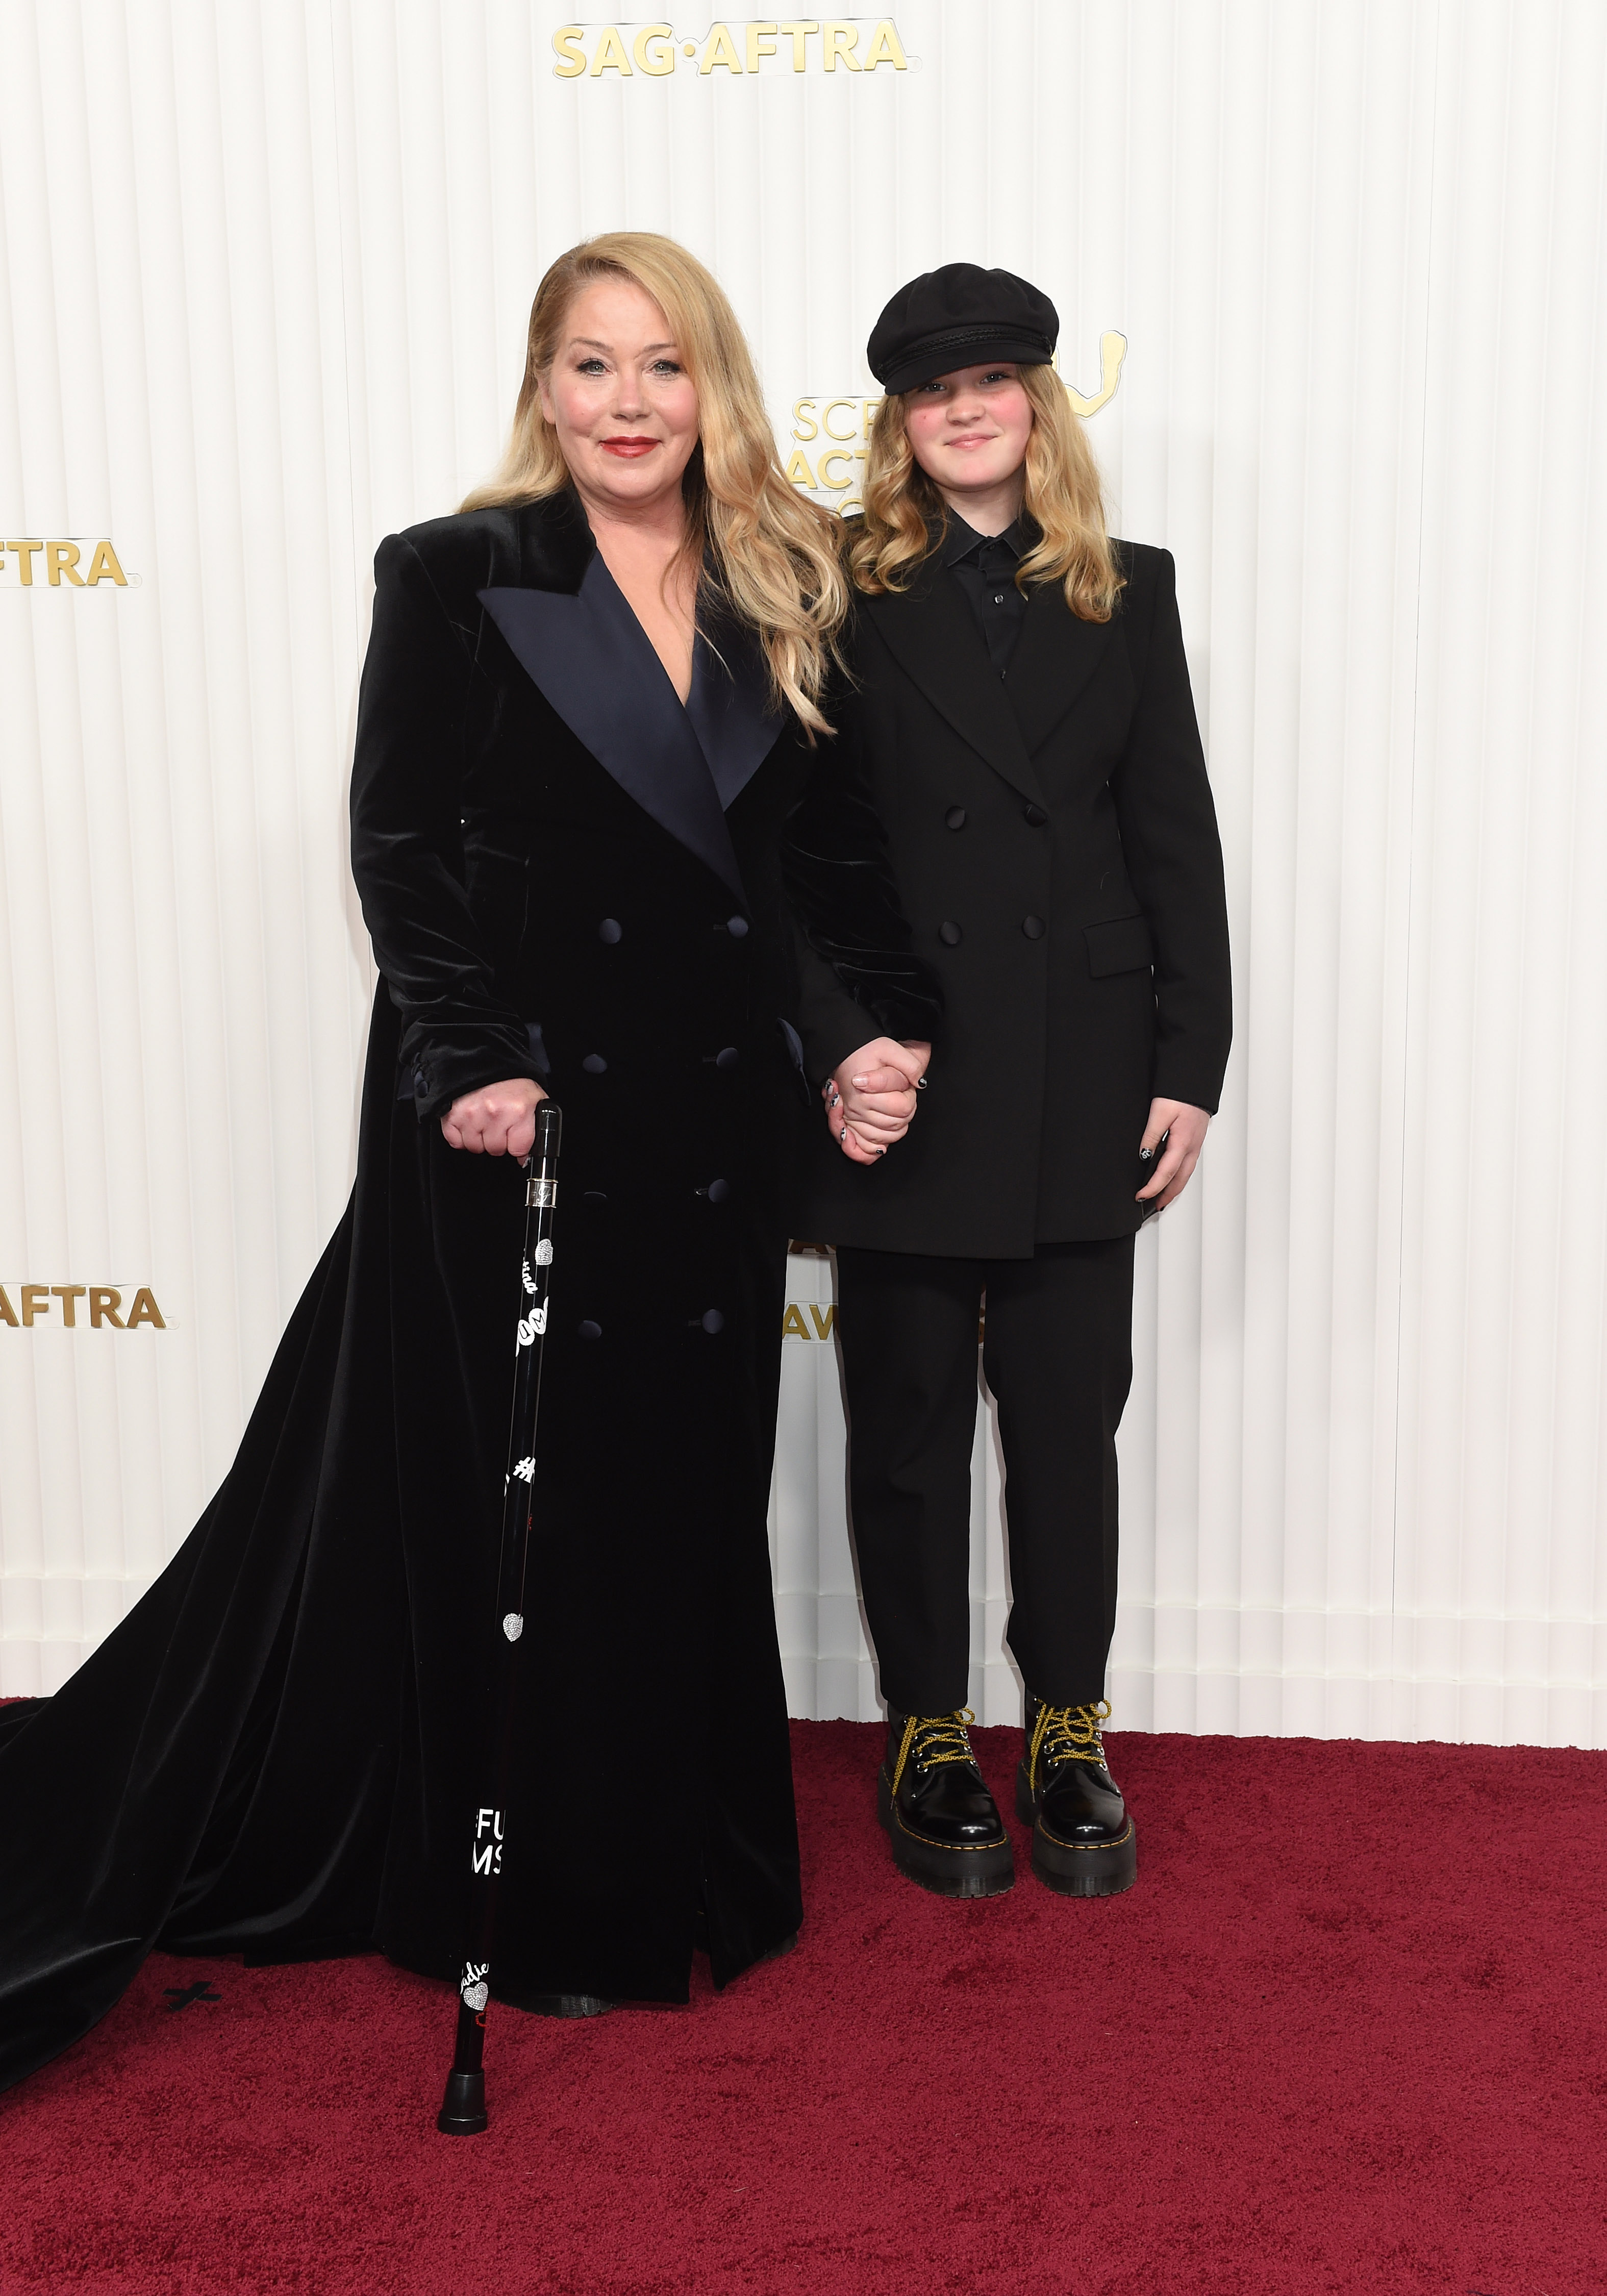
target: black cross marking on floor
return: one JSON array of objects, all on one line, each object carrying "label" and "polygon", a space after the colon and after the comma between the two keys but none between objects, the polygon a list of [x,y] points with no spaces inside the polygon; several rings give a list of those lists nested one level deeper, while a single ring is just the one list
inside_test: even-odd
[{"label": "black cross marking on floor", "polygon": [[178,2013],[197,2002],[216,2003],[222,1997],[213,1987],[210,1980],[200,1980],[184,1988],[165,1988],[168,2013]]}]

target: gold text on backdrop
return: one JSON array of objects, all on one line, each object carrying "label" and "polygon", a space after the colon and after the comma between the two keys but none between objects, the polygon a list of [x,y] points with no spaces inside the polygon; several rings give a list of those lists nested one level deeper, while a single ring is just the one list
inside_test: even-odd
[{"label": "gold text on backdrop", "polygon": [[734,77],[775,70],[868,73],[886,65],[898,72],[910,69],[895,22],[867,18],[837,20],[754,20],[736,23],[713,22],[703,39],[684,37],[667,21],[563,26],[553,33],[554,75],[564,78],[660,78],[671,75],[685,59],[702,78],[719,70]]},{"label": "gold text on backdrop", "polygon": [[84,588],[109,581],[120,587],[127,586],[128,578],[109,539],[64,538],[52,539],[22,537],[0,541],[0,587],[29,588],[39,586]]},{"label": "gold text on backdrop", "polygon": [[[83,1328],[84,1319],[78,1312],[80,1300],[86,1303],[88,1329],[132,1330],[146,1324],[160,1331],[168,1327],[148,1286],[135,1290],[125,1317],[122,1308],[123,1289],[110,1285],[15,1283],[21,1314],[18,1314],[4,1285],[0,1284],[0,1325],[29,1330],[42,1324],[49,1328]],[[59,1321],[52,1308],[53,1300],[59,1302]]]},{"label": "gold text on backdrop", "polygon": [[815,1328],[806,1322],[806,1308],[799,1303],[790,1301],[786,1306],[783,1324],[783,1337],[812,1341],[826,1341],[832,1338],[836,1312],[835,1304],[820,1305],[808,1303],[807,1313]]}]

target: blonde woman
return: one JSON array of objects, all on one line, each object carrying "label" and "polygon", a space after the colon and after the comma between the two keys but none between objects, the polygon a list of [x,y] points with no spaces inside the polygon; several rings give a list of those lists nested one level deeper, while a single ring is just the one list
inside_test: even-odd
[{"label": "blonde woman", "polygon": [[1012,1885],[1012,1842],[967,1738],[969,1542],[978,1315],[986,1297],[985,1371],[1000,1410],[1013,1595],[1007,1637],[1029,1696],[1016,1799],[1039,1879],[1065,1895],[1111,1895],[1136,1878],[1135,1824],[1104,1759],[1105,1672],[1115,1614],[1118,1518],[1115,1435],[1129,1386],[1134,1233],[1187,1185],[1221,1087],[1232,1024],[1222,857],[1192,701],[1168,554],[1108,538],[1090,449],[1052,367],[1058,319],[1046,295],[1011,273],[955,263],[897,293],[872,332],[868,361],[885,390],[869,447],[864,511],[848,554],[857,594],[857,700],[846,733],[868,768],[915,946],[942,985],[946,1018],[916,1128],[885,1165],[853,1169],[831,1145],[888,1109],[832,1051],[852,1005],[826,973],[804,1034],[829,1110],[801,1222],[838,1248],[839,1321],[851,1424],[851,1492],[862,1588],[890,1713],[880,1806],[901,1871],[939,1894],[987,1897]]},{"label": "blonde woman", "polygon": [[[622,233],[571,250],[540,283],[512,442],[500,474],[463,510],[382,544],[352,785],[352,861],[379,966],[354,1201],[283,1340],[233,1472],[161,1581],[59,1696],[26,1715],[0,1754],[0,2079],[15,2079],[77,2037],[111,2003],[149,1947],[273,1961],[373,1948],[446,1979],[459,1957],[483,1642],[501,1505],[525,1152],[545,1094],[564,1111],[562,1201],[549,1312],[516,1790],[508,1813],[496,1977],[504,1998],[574,2015],[627,1998],[684,2000],[697,1944],[720,1985],[791,1940],[800,1911],[787,1731],[765,1532],[785,1272],[781,1172],[790,1111],[808,1111],[787,1035],[797,956],[778,879],[781,826],[819,766],[836,772],[824,709],[846,592],[831,527],[783,479],[742,334],[711,275],[668,239]],[[822,862],[816,939],[857,966],[839,1053],[888,1087],[851,1152],[872,1160],[904,1130],[920,1061],[893,1039],[928,1034],[920,985],[863,809],[826,800],[842,882]]]}]

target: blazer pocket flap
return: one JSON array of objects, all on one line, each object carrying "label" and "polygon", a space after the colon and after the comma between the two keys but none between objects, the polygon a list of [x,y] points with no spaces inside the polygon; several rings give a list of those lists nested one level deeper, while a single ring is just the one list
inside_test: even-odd
[{"label": "blazer pocket flap", "polygon": [[1152,966],[1153,960],[1153,946],[1147,919],[1140,914],[1085,927],[1090,976],[1099,978]]}]

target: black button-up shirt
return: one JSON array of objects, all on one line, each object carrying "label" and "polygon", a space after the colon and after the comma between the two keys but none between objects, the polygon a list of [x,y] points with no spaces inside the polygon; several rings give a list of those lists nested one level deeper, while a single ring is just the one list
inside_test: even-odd
[{"label": "black button-up shirt", "polygon": [[980,537],[951,509],[942,561],[967,598],[981,630],[993,666],[1001,678],[1004,676],[1027,611],[1028,598],[1015,582],[1016,567],[1037,538],[1023,512],[998,537]]}]

